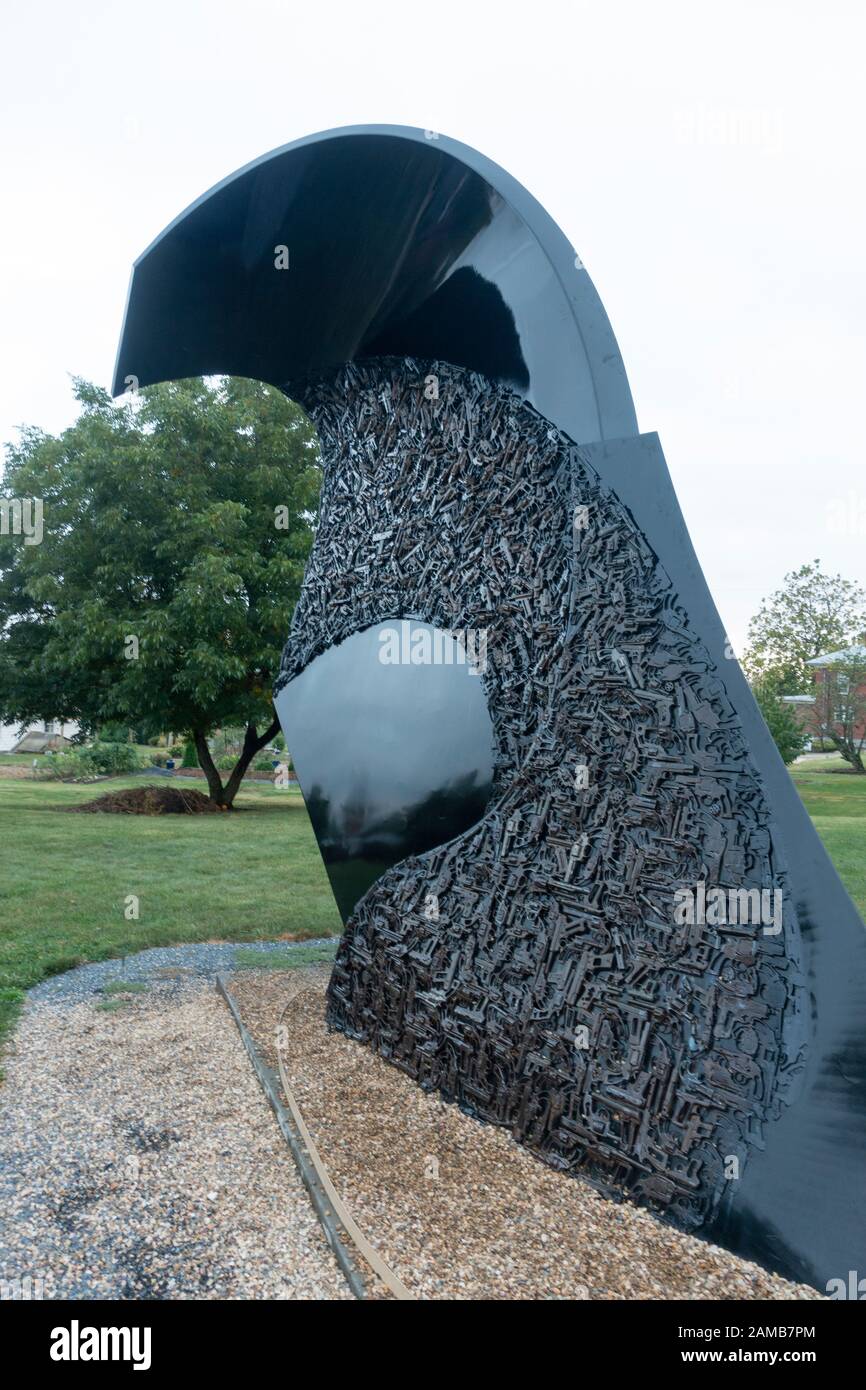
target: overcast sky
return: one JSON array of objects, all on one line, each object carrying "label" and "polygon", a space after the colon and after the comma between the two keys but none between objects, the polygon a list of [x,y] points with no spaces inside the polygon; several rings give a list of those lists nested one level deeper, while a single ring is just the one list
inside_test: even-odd
[{"label": "overcast sky", "polygon": [[6,210],[0,226],[0,440],[26,421],[57,432],[74,418],[69,373],[109,385],[132,261],[164,226],[200,193],[245,162],[306,132],[371,121],[431,128],[476,147],[509,170],[546,206],[578,250],[604,302],[625,360],[641,430],[659,432],[691,534],[730,637],[740,651],[749,617],[787,570],[814,558],[866,584],[866,475],[863,434],[866,237],[864,230],[866,8],[857,0],[814,3],[619,3],[603,0],[395,3],[149,0],[145,5],[50,1],[6,11],[0,25],[0,125]]}]

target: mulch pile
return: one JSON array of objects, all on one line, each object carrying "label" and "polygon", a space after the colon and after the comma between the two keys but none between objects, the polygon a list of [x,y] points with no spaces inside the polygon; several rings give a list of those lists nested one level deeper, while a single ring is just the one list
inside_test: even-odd
[{"label": "mulch pile", "polygon": [[200,792],[190,789],[182,790],[174,786],[145,786],[108,793],[88,802],[65,809],[75,812],[92,813],[116,813],[138,815],[184,814],[200,814],[219,813],[224,810]]}]

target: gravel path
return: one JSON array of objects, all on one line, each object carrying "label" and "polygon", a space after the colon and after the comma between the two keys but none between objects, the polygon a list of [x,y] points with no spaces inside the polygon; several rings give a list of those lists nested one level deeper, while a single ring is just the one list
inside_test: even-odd
[{"label": "gravel path", "polygon": [[280,1019],[286,1027],[285,1057],[288,1077],[332,1179],[368,1239],[412,1292],[425,1299],[815,1299],[821,1296],[809,1287],[792,1284],[701,1240],[678,1232],[631,1204],[608,1201],[584,1183],[551,1170],[511,1140],[505,1131],[476,1121],[418,1088],[408,1077],[353,1041],[326,1031],[323,1020],[325,972],[304,972],[308,987],[285,1006],[300,982],[298,972],[244,972],[228,982],[249,1030],[273,1066]]},{"label": "gravel path", "polygon": [[[233,960],[238,947],[205,946],[163,949],[58,976],[33,990],[8,1055],[7,1082],[0,1095],[0,1279],[42,1281],[45,1298],[342,1299],[350,1297],[222,999],[217,996],[210,977]],[[103,996],[93,991],[118,978],[149,983],[142,993]],[[165,979],[160,970],[190,972]]]},{"label": "gravel path", "polygon": [[27,992],[29,1001],[79,1002],[102,990],[113,981],[161,983],[173,977],[178,979],[198,977],[213,980],[217,973],[232,971],[239,952],[261,953],[270,959],[277,955],[285,955],[288,962],[293,954],[311,947],[335,949],[336,938],[317,938],[300,942],[275,941],[271,942],[203,943],[150,949],[125,957],[85,965],[47,978]]}]

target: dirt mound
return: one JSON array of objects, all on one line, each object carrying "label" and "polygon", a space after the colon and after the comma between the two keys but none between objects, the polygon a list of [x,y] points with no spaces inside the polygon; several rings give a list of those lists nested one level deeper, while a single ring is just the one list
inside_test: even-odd
[{"label": "dirt mound", "polygon": [[199,791],[188,789],[182,790],[174,786],[144,786],[136,788],[108,793],[88,802],[67,809],[74,812],[95,813],[113,813],[139,815],[183,814],[205,814],[224,810]]}]

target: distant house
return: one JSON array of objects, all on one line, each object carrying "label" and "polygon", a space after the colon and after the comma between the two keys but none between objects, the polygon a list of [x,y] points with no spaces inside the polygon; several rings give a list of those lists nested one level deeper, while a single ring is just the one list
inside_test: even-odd
[{"label": "distant house", "polygon": [[[844,699],[849,709],[860,711],[852,732],[855,743],[866,735],[866,646],[856,645],[849,648],[821,655],[806,663],[812,668],[815,688],[815,699],[820,699],[831,673],[834,672],[837,697]],[[854,663],[862,674],[852,695],[849,687],[850,675],[843,670],[833,670],[844,663]],[[844,712],[841,707],[836,711],[827,711],[832,717],[828,722],[842,723]]]},{"label": "distant house", "polygon": [[9,753],[29,753],[40,754],[49,751],[56,751],[67,746],[79,731],[79,726],[76,722],[49,721],[51,720],[20,725],[6,724],[0,723],[0,752]]},{"label": "distant house", "polygon": [[781,697],[781,702],[788,706],[799,728],[808,734],[814,732],[813,715],[816,698],[812,695],[787,695]]}]

